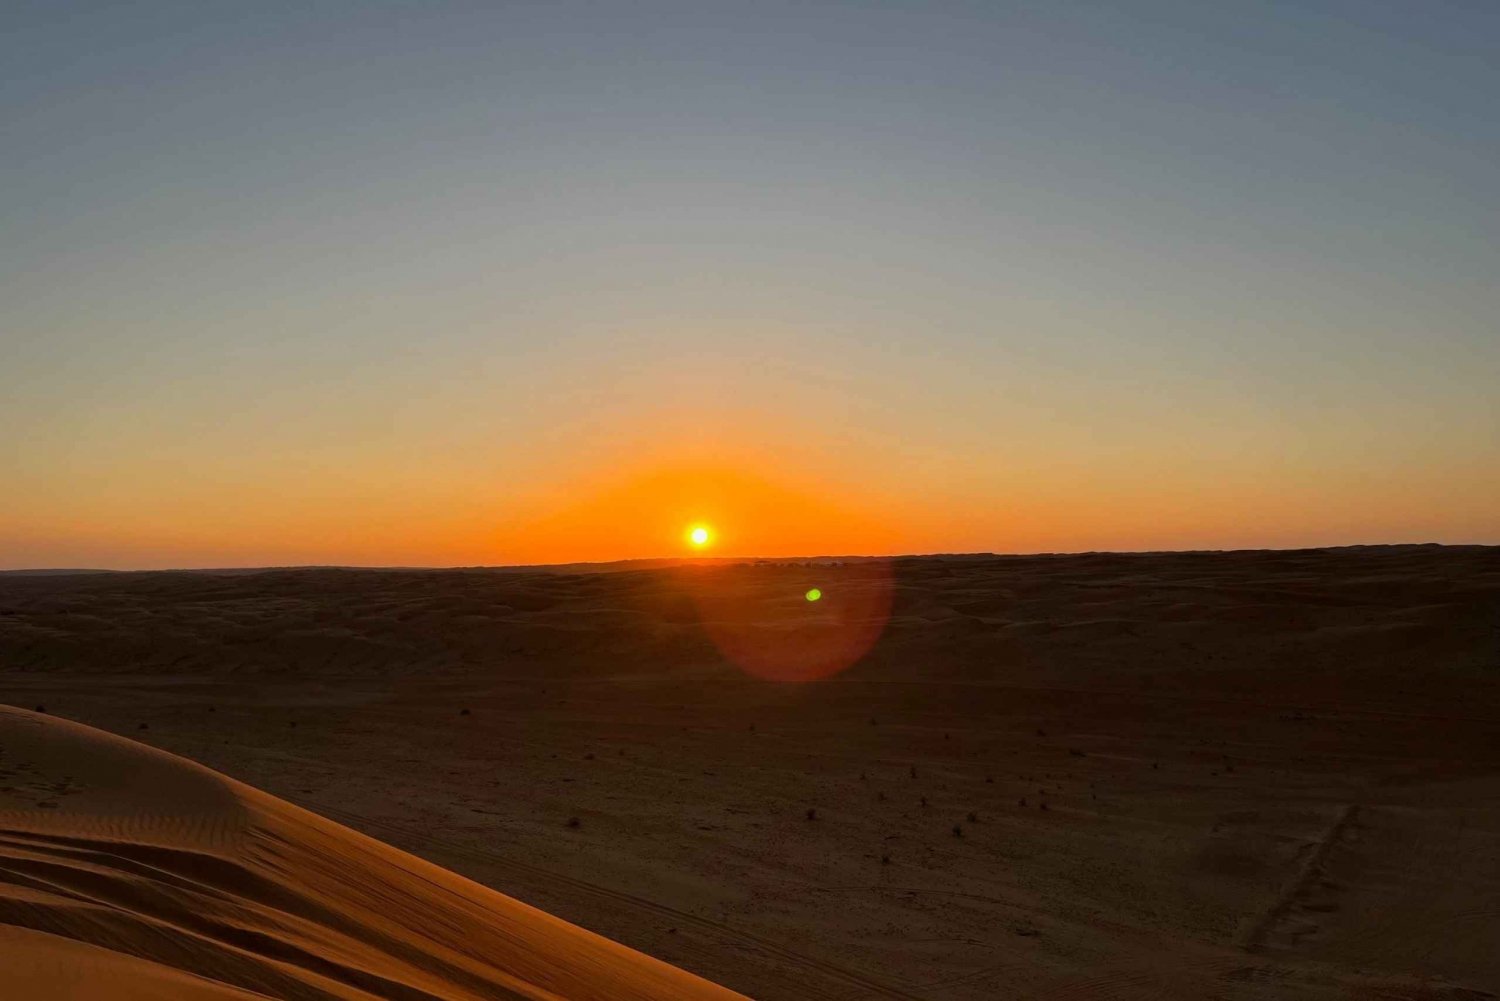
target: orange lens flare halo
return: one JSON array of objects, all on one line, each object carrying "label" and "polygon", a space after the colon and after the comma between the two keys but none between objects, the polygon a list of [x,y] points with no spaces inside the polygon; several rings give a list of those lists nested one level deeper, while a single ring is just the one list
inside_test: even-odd
[{"label": "orange lens flare halo", "polygon": [[689,577],[688,585],[705,633],[726,658],[751,675],[779,682],[806,682],[828,677],[848,669],[869,653],[883,633],[890,616],[894,591],[893,569],[890,560],[878,559],[817,564],[761,562],[700,570]]}]

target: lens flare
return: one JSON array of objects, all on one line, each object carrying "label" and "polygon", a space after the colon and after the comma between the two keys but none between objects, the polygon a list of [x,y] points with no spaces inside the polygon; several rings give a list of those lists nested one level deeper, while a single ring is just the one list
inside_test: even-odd
[{"label": "lens flare", "polygon": [[[727,660],[754,676],[774,681],[805,682],[828,677],[850,668],[874,648],[889,619],[895,590],[892,564],[884,560],[824,564],[811,571],[807,565],[763,563],[699,569],[683,577],[705,633]],[[808,579],[815,571],[819,585]]]}]

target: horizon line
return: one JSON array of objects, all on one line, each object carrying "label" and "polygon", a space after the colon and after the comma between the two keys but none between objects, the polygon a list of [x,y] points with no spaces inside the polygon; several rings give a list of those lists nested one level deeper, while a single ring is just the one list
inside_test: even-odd
[{"label": "horizon line", "polygon": [[1444,543],[1426,542],[1360,543],[1282,547],[1250,547],[1120,550],[1101,549],[1069,551],[998,552],[988,551],[881,554],[830,554],[770,557],[753,555],[632,557],[613,560],[585,560],[524,564],[462,564],[446,565],[386,564],[269,564],[265,565],[108,568],[104,567],[28,567],[0,568],[0,575],[23,576],[166,573],[263,573],[285,571],[339,570],[373,572],[509,571],[514,572],[557,570],[561,568],[611,567],[645,564],[662,565],[824,562],[843,561],[1060,557],[1110,555],[1124,556],[1253,553],[1288,553],[1356,549],[1438,548],[1500,548],[1500,543]]}]

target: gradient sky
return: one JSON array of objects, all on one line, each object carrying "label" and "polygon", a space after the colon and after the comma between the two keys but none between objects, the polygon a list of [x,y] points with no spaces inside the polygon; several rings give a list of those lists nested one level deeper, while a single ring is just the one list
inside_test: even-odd
[{"label": "gradient sky", "polygon": [[690,520],[715,524],[725,554],[1213,548],[1411,541],[1500,542],[1500,3],[1359,3],[354,3],[8,4],[0,48],[0,567],[514,563],[674,555]]}]

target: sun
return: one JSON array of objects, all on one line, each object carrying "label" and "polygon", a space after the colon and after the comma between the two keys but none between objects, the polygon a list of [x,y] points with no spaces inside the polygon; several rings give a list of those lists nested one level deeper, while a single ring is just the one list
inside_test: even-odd
[{"label": "sun", "polygon": [[691,545],[696,548],[703,548],[707,546],[712,537],[712,533],[709,527],[705,525],[699,524],[691,527],[687,533],[687,538]]}]

